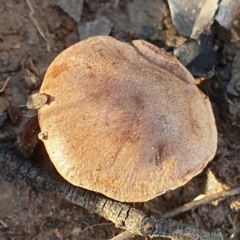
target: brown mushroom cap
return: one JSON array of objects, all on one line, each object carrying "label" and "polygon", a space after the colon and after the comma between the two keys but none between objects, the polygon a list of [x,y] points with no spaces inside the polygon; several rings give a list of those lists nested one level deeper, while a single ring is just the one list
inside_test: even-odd
[{"label": "brown mushroom cap", "polygon": [[108,36],[96,36],[80,42],[63,51],[51,64],[44,79],[40,92],[50,96],[50,101],[39,110],[39,120],[41,131],[46,136],[43,140],[49,155],[58,172],[67,180],[74,185],[98,192],[116,200],[130,202],[141,202],[146,201],[184,184],[194,176],[201,172],[208,162],[214,157],[217,144],[217,134],[214,117],[209,99],[197,88],[191,75],[173,56],[142,40],[133,41],[132,45],[118,41]]}]

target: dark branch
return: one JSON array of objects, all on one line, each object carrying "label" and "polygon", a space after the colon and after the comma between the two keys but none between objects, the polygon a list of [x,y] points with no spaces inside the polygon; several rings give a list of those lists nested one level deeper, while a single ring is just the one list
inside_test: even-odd
[{"label": "dark branch", "polygon": [[154,237],[158,236],[172,238],[174,237],[178,239],[219,240],[223,239],[221,233],[209,232],[202,230],[168,219],[160,218],[153,216],[149,216],[142,212],[128,205],[110,199],[102,195],[74,186],[70,184],[58,175],[44,171],[39,168],[32,166],[30,162],[25,161],[11,152],[4,150],[0,150],[0,167],[9,172],[23,176],[26,180],[26,181],[35,186],[61,195],[69,201],[101,215],[114,223],[118,227],[129,231],[137,235]]}]

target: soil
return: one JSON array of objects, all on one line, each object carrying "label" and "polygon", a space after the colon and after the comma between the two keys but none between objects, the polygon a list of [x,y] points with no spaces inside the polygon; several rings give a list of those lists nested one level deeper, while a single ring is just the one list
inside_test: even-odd
[{"label": "soil", "polygon": [[[0,0],[0,84],[2,89],[0,101],[1,113],[0,120],[5,123],[1,128],[0,136],[8,136],[18,138],[25,124],[31,117],[36,115],[35,111],[26,109],[27,97],[38,90],[47,68],[53,59],[65,48],[79,41],[77,25],[68,15],[57,6],[55,0],[44,1],[36,0],[12,0],[6,1]],[[230,31],[226,31],[215,24],[213,28],[214,41],[217,51],[217,62],[214,76],[199,83],[199,88],[210,98],[216,119],[219,134],[218,149],[215,157],[202,173],[193,179],[184,186],[161,196],[144,204],[136,204],[146,211],[157,213],[163,213],[190,201],[201,195],[210,195],[239,185],[240,163],[240,124],[238,107],[233,111],[232,103],[238,104],[238,98],[234,96],[227,96],[226,89],[231,77],[232,63],[237,50],[235,43],[239,39],[240,30],[239,17]],[[104,218],[72,204],[51,193],[34,188],[18,177],[7,173],[0,169],[0,239],[26,240],[31,239],[38,240],[49,239],[53,240],[62,239],[67,240],[82,239],[110,239],[121,231]],[[85,0],[80,24],[94,20],[98,16],[104,15],[113,25],[110,35],[122,41],[130,41],[138,38],[145,39],[165,49],[170,49],[181,44],[185,39],[169,28],[169,11],[165,1],[162,1],[156,14],[155,1],[138,1],[133,1],[99,0],[95,1]],[[225,238],[230,237],[238,223],[237,218],[235,227],[231,220],[235,219],[240,208],[240,197],[236,195],[204,205],[175,217],[176,220],[204,229],[221,230]],[[154,28],[148,23],[150,17],[159,24]],[[144,239],[139,236],[131,239]],[[140,9],[147,8],[147,13]],[[4,82],[9,81],[4,89]],[[6,99],[11,105],[6,104]]]}]

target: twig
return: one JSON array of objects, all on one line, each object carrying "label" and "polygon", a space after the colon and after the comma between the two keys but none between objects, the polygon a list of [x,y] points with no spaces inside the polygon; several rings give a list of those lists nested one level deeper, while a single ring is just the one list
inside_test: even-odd
[{"label": "twig", "polygon": [[240,193],[240,187],[236,187],[231,189],[222,191],[218,193],[205,197],[199,200],[193,201],[185,204],[181,206],[171,210],[161,215],[162,218],[170,218],[175,216],[181,213],[188,211],[201,205],[206,204],[212,201],[222,199],[227,197],[230,196],[236,195]]},{"label": "twig", "polygon": [[8,77],[5,81],[3,85],[0,90],[0,93],[4,91],[8,83],[11,78],[12,77]]},{"label": "twig", "polygon": [[240,222],[238,218],[239,213],[238,211],[234,218],[234,220],[232,220],[232,218],[230,214],[228,215],[227,216],[229,220],[233,227],[233,231],[234,229],[233,233],[230,238],[232,240],[236,240],[240,239]]},{"label": "twig", "polygon": [[0,223],[4,228],[8,228],[8,226],[4,221],[0,219]]},{"label": "twig", "polygon": [[33,167],[30,162],[25,161],[7,150],[1,149],[0,152],[0,167],[7,171],[23,176],[28,182],[35,186],[57,194],[60,194],[67,200],[101,215],[112,222],[118,227],[129,231],[136,235],[155,237],[175,238],[180,239],[187,237],[188,239],[209,240],[223,240],[222,236],[220,232],[205,231],[170,219],[159,218],[152,215],[150,216],[139,210],[129,205],[112,200],[100,194],[95,193],[72,185],[56,174],[45,171],[36,167]]},{"label": "twig", "polygon": [[134,235],[135,234],[133,234],[128,231],[125,231],[112,238],[110,239],[113,240],[125,240],[130,237]]},{"label": "twig", "polygon": [[29,0],[26,0],[26,2],[28,5],[30,9],[29,18],[32,20],[36,27],[39,33],[44,40],[45,40],[48,52],[50,52],[50,48],[49,43],[45,35],[42,31],[38,23],[34,17],[31,16],[34,14],[34,9]]}]

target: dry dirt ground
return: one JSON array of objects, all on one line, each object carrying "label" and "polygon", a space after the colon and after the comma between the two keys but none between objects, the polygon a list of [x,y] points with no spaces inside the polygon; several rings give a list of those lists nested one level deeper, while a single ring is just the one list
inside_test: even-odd
[{"label": "dry dirt ground", "polygon": [[[1,129],[1,135],[11,134],[17,137],[24,124],[36,113],[26,109],[27,96],[37,90],[40,85],[47,67],[58,53],[79,40],[76,23],[56,5],[56,0],[12,0],[6,1],[0,0],[0,75],[1,87],[9,77],[8,85],[1,93],[1,112],[8,112],[8,117]],[[109,239],[120,232],[112,223],[97,215],[90,213],[86,210],[69,203],[51,193],[37,189],[27,184],[17,176],[10,175],[0,170],[0,240],[25,240],[62,239],[67,240],[82,239]],[[217,63],[214,76],[202,82],[199,86],[205,94],[210,97],[216,118],[219,135],[219,143],[216,156],[203,172],[183,187],[165,194],[145,204],[137,204],[137,207],[150,211],[162,213],[190,201],[202,194],[208,195],[237,186],[240,182],[240,130],[239,111],[233,111],[231,105],[237,99],[229,99],[226,95],[226,88],[231,76],[231,69],[236,47],[231,41],[236,41],[240,33],[240,27],[238,19],[230,33],[216,26],[213,32],[214,42],[217,47]],[[147,15],[155,19],[159,18],[156,34],[152,35],[149,40],[158,46],[168,49],[177,45],[182,41],[181,37],[176,35],[162,23],[170,15],[167,6],[163,1],[157,15],[153,12],[156,8],[153,1],[148,1],[147,5],[142,1],[124,1],[108,0],[97,1],[85,0],[81,21],[82,23],[93,20],[100,15],[106,16],[113,24],[111,35],[120,40],[127,41],[138,38],[146,39],[150,28],[141,28],[141,19],[146,20],[146,6],[149,9]],[[235,231],[230,219],[234,219],[240,208],[240,197],[236,195],[220,201],[215,201],[179,215],[175,219],[203,229],[220,229],[226,238]],[[11,106],[6,106],[6,100],[10,101]],[[135,239],[145,239],[139,237]]]}]

